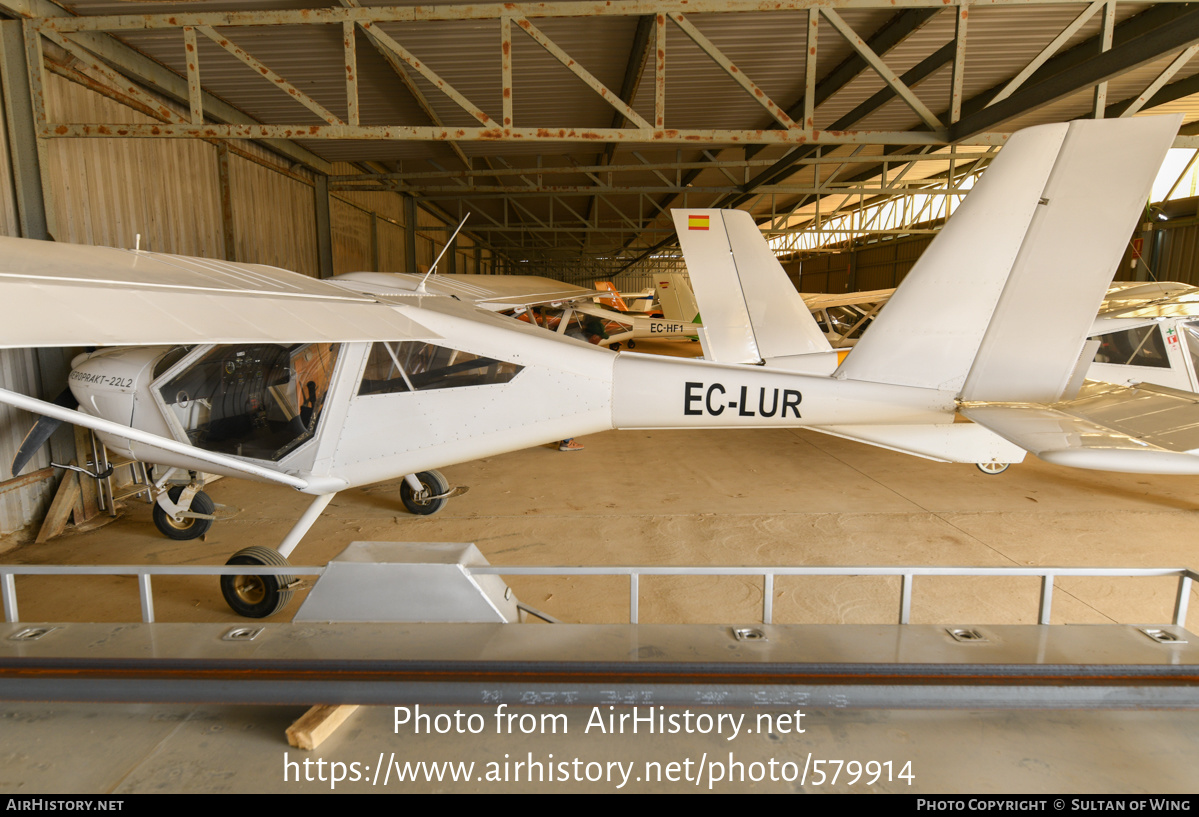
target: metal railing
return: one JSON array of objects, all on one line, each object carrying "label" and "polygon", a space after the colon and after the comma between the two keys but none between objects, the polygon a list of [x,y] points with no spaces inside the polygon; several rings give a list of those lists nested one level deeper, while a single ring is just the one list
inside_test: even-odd
[{"label": "metal railing", "polygon": [[[592,567],[487,565],[464,567],[472,575],[531,576],[627,576],[629,580],[629,623],[638,624],[640,581],[641,576],[754,576],[763,578],[762,624],[772,624],[775,577],[901,577],[898,623],[909,625],[915,577],[1033,577],[1041,579],[1037,624],[1047,625],[1050,621],[1055,579],[1070,577],[1109,578],[1139,578],[1172,577],[1177,580],[1173,617],[1173,625],[1185,627],[1192,581],[1199,578],[1199,573],[1186,568],[973,567],[855,566],[842,567],[696,566],[598,566]],[[132,575],[137,576],[143,622],[154,622],[151,576],[189,576],[260,575],[321,576],[324,567],[290,566],[286,567],[125,565],[112,566],[0,565],[0,586],[6,622],[19,622],[15,575],[63,576],[72,575]]]},{"label": "metal railing", "polygon": [[79,575],[106,576],[132,575],[137,577],[141,606],[142,622],[151,624],[155,620],[152,593],[151,576],[160,575],[205,576],[246,575],[321,575],[326,568],[297,566],[277,567],[250,567],[243,565],[197,566],[133,565],[81,566],[44,565],[1,565],[0,570],[0,596],[2,596],[5,620],[10,623],[19,622],[15,577],[20,575],[61,576]]}]

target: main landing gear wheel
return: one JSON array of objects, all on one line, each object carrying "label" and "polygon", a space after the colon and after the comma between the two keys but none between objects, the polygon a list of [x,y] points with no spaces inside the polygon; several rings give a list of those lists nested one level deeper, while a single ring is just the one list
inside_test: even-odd
[{"label": "main landing gear wheel", "polygon": [[1004,472],[1010,467],[1010,463],[990,461],[976,464],[977,468],[985,474],[992,475],[996,475]]},{"label": "main landing gear wheel", "polygon": [[400,491],[401,500],[409,512],[416,515],[432,515],[441,510],[447,502],[448,497],[443,496],[449,492],[448,483],[440,472],[432,470],[416,473],[416,479],[421,483],[421,489],[419,493],[414,491],[405,479],[401,484]]},{"label": "main landing gear wheel", "polygon": [[[152,512],[154,524],[161,533],[170,539],[182,541],[198,538],[211,528],[213,520],[189,517],[184,517],[178,520],[171,517],[161,506],[156,503]],[[194,513],[212,515],[215,510],[215,504],[207,494],[199,490],[193,497],[189,510]],[[169,489],[168,496],[173,503],[177,503],[183,491],[183,486],[176,486]]]},{"label": "main landing gear wheel", "polygon": [[632,339],[631,339],[627,341],[627,348],[630,349],[634,349],[636,346],[636,342]]},{"label": "main landing gear wheel", "polygon": [[[222,594],[229,605],[237,614],[250,618],[265,618],[285,607],[292,597],[293,577],[281,575],[237,575],[220,577]],[[238,551],[227,561],[226,565],[254,565],[274,567],[287,567],[291,563],[275,549],[261,546],[251,546]]]}]

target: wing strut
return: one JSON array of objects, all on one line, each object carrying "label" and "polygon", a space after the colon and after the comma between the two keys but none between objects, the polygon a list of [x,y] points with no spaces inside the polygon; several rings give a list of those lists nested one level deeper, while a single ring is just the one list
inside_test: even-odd
[{"label": "wing strut", "polygon": [[301,491],[309,486],[309,481],[231,457],[212,452],[111,421],[91,416],[79,411],[4,389],[0,389],[0,402],[40,415],[60,420],[192,458],[221,468],[240,473],[251,479],[285,485]]}]

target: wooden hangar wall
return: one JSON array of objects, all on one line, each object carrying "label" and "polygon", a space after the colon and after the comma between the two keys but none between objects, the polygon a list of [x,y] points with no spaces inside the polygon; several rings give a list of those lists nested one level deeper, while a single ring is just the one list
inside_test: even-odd
[{"label": "wooden hangar wall", "polygon": [[[186,139],[47,139],[42,147],[42,181],[50,232],[55,241],[132,248],[140,241],[141,249],[277,266],[317,278],[319,274],[316,210],[317,175],[251,142],[226,143]],[[421,208],[407,208],[403,197],[395,193],[345,191],[329,195],[329,213],[333,274],[359,270],[408,271],[410,239],[417,268],[428,269],[454,226]],[[21,478],[13,479],[8,467],[35,418],[0,405],[0,538],[28,528],[45,516],[60,472],[50,467],[51,455],[43,448],[26,467]],[[61,75],[47,75],[46,104],[51,116],[73,121],[146,123],[155,121],[142,112]],[[0,351],[0,387],[53,398],[66,382],[52,382],[73,354],[18,349]],[[0,235],[20,236],[7,119],[0,115]],[[454,253],[441,263],[443,271],[490,272],[491,253],[460,234]],[[54,457],[75,458],[68,434]],[[335,163],[334,174],[357,173],[351,164]],[[416,224],[408,230],[409,211],[416,210]],[[65,316],[46,316],[48,320],[70,320]]]}]

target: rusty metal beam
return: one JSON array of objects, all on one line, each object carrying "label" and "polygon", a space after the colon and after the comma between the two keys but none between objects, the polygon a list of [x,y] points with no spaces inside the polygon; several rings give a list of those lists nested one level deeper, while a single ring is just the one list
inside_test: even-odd
[{"label": "rusty metal beam", "polygon": [[[817,82],[815,80],[815,33],[818,28],[818,10],[812,7],[808,12],[808,33],[812,43],[806,55],[805,95],[788,109],[787,114],[793,119],[800,117],[805,127],[814,127],[814,109],[867,70],[870,66],[858,52],[853,53]],[[894,15],[866,41],[869,48],[878,55],[884,55],[924,25],[938,12],[939,8],[925,9],[906,9]],[[798,147],[781,160],[788,167],[800,159],[811,155],[813,151]],[[894,95],[889,89],[883,89],[866,103],[879,107]],[[682,184],[692,184],[702,170],[690,171],[683,179]],[[765,146],[749,145],[745,153],[747,159],[753,156]],[[672,197],[653,204],[660,210],[665,210],[671,203]],[[903,76],[905,82],[913,83],[919,80],[911,78],[912,71]],[[859,121],[860,116],[851,119],[843,117],[838,123]],[[745,189],[752,190],[753,182],[748,182]],[[662,248],[655,245],[654,251]]]},{"label": "rusty metal beam", "polygon": [[[404,189],[424,200],[483,200],[507,197],[513,199],[556,197],[565,195],[584,196],[600,194],[607,196],[676,193],[689,193],[701,195],[737,195],[741,189],[737,185],[708,185],[683,188],[672,185],[641,185],[598,189],[589,185],[540,185],[530,188],[486,185],[465,189],[457,186],[429,185]],[[928,184],[927,180],[915,180],[903,185],[875,183],[871,185],[853,182],[834,183],[830,180],[820,184],[775,184],[762,186],[755,192],[760,195],[775,193],[813,195],[877,195],[902,193],[907,187],[918,188],[921,193],[949,193],[950,189],[918,187]],[[392,189],[383,185],[354,187],[357,192],[378,192]],[[846,164],[856,164],[852,157],[846,157]],[[573,213],[582,221],[583,216]]]},{"label": "rusty metal beam", "polygon": [[329,124],[334,125],[343,124],[342,120],[314,99],[305,93],[226,37],[209,26],[196,26],[197,30],[244,64],[252,69]]},{"label": "rusty metal beam", "polygon": [[[529,18],[567,17],[640,16],[648,14],[744,13],[829,8],[827,0],[596,0],[590,2],[558,1],[524,4],[516,3],[450,4],[442,5],[288,9],[245,11],[201,12],[177,10],[168,13],[49,17],[40,22],[61,31],[120,31],[177,28],[185,25],[235,27],[323,24],[338,25],[344,22],[397,22],[495,20],[510,15],[520,15]],[[836,7],[843,10],[872,9],[941,8],[961,6],[985,7],[1041,5],[1077,5],[1090,0],[838,0]],[[1187,0],[1158,0],[1167,3],[1183,3]]]},{"label": "rusty metal beam", "polygon": [[[707,145],[749,145],[857,144],[866,143],[903,145],[948,144],[944,130],[936,132],[846,131],[793,129],[785,130],[673,130],[542,128],[484,128],[474,127],[440,128],[429,126],[274,125],[210,124],[199,126],[188,124],[83,124],[51,123],[41,128],[38,135],[44,138],[116,137],[139,138],[307,139],[329,139],[492,142],[506,140],[529,142],[580,143],[615,141],[631,144]],[[1003,144],[1010,134],[981,132],[956,141],[963,144],[978,145]]]},{"label": "rusty metal beam", "polygon": [[[518,167],[460,170],[368,173],[348,175],[329,175],[333,189],[355,189],[350,183],[384,181],[409,182],[427,179],[444,179],[499,178],[513,176],[526,176],[531,173],[539,175],[560,175],[643,172],[701,169],[742,169],[774,165],[773,160],[763,159],[741,160],[737,159],[723,160],[718,159],[713,161],[673,162],[643,162],[635,164],[547,165],[534,168]],[[928,161],[932,160],[943,161],[948,158],[973,159],[983,155],[993,155],[993,150],[960,152],[952,150],[932,156],[922,153],[887,154],[884,159],[891,163]],[[846,158],[842,156],[808,156],[795,159],[795,164],[807,165],[824,164],[843,164]],[[616,189],[615,187],[597,183],[601,189]],[[874,156],[864,155],[860,161],[869,161]]]},{"label": "rusty metal beam", "polygon": [[199,73],[199,62],[198,45],[194,27],[188,26],[183,29],[189,105],[192,124],[200,125],[204,122],[202,91]]},{"label": "rusty metal beam", "polygon": [[706,54],[731,78],[757,102],[784,128],[790,129],[798,127],[789,115],[740,69],[686,18],[680,13],[669,13],[668,17]]},{"label": "rusty metal beam", "polygon": [[[431,124],[438,127],[445,127],[443,122],[432,107],[423,93],[410,76],[403,62],[389,49],[382,44],[371,30],[359,26],[372,45],[411,95],[424,114],[428,117]],[[456,143],[448,143],[449,148],[465,167],[470,168],[471,162]],[[359,0],[339,0],[346,7],[359,7]]]},{"label": "rusty metal beam", "polygon": [[626,102],[615,94],[593,75],[574,60],[530,21],[522,16],[513,16],[512,20],[543,48],[615,109],[618,113],[641,129],[651,129],[650,124],[645,120]]},{"label": "rusty metal beam", "polygon": [[347,125],[356,126],[360,124],[357,58],[356,47],[355,24],[351,22],[344,22],[343,27],[343,44],[347,107]]},{"label": "rusty metal beam", "polygon": [[[651,14],[639,18],[634,34],[620,92],[620,100],[631,105],[638,92],[644,72],[655,43],[656,17]],[[596,164],[610,164],[614,155],[616,147],[615,143],[608,143]],[[626,126],[626,119],[619,111],[612,116],[611,128],[622,128]],[[662,124],[658,123],[654,127],[661,128]]]},{"label": "rusty metal beam", "polygon": [[[481,122],[485,127],[496,127],[496,123],[484,112],[430,68],[385,32],[368,21],[360,24],[369,34],[373,34],[374,40],[391,51],[457,104]],[[348,11],[355,11],[358,9],[342,9]]]},{"label": "rusty metal beam", "polygon": [[[168,69],[106,34],[90,32],[82,32],[70,38],[104,59],[106,63],[167,97],[185,104],[189,104],[189,91],[187,81]],[[47,0],[0,0],[0,10],[21,18],[29,19],[32,26],[32,18],[61,18],[71,14],[60,6]],[[329,163],[302,147],[286,141],[277,140],[262,143],[276,153],[319,172],[328,172],[331,168]],[[202,92],[203,111],[209,119],[225,122],[253,123],[257,121],[220,99],[206,92]]]},{"label": "rusty metal beam", "polygon": [[870,47],[840,16],[836,11],[830,8],[822,8],[821,12],[847,41],[897,95],[901,97],[920,117],[927,127],[934,131],[940,129],[942,125],[937,118],[903,81],[900,76],[894,73]]},{"label": "rusty metal beam", "polygon": [[[1081,57],[1077,50],[1094,42],[1094,38],[1066,53],[1074,57],[1058,71],[1035,84],[1028,84],[1025,88],[1000,102],[968,115],[950,127],[951,141],[959,141],[990,129],[1020,115],[1161,58],[1161,55],[1173,52],[1199,42],[1199,10],[1191,8],[1165,22],[1116,43],[1111,49],[1095,55],[1093,49],[1087,57]],[[1156,21],[1161,19],[1161,14],[1151,18]]]}]

